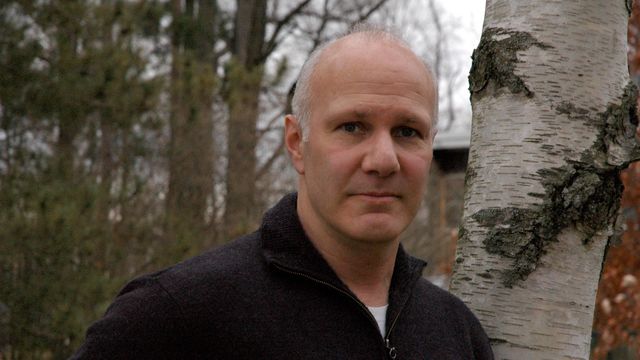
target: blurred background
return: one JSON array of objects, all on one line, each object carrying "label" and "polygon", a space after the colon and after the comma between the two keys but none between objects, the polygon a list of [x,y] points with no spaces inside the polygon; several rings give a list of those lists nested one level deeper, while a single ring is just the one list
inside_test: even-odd
[{"label": "blurred background", "polygon": [[[293,85],[301,64],[316,46],[364,20],[392,25],[401,30],[418,54],[431,63],[440,85],[439,132],[434,145],[434,163],[423,206],[402,240],[409,252],[430,262],[423,275],[446,288],[454,256],[463,195],[471,115],[467,79],[473,50],[480,38],[484,8],[484,0],[302,0],[290,1],[268,0],[7,0],[0,2],[0,359],[65,359],[81,344],[87,327],[101,316],[124,283],[136,275],[158,270],[258,228],[262,213],[284,194],[295,190],[295,173],[289,165],[282,141],[283,115],[289,112]],[[626,228],[618,244],[609,250],[599,290],[593,341],[593,359],[640,359],[640,166],[635,164],[621,175],[626,187],[622,211]],[[635,6],[629,29],[630,71],[637,80],[640,75],[640,12]]]}]

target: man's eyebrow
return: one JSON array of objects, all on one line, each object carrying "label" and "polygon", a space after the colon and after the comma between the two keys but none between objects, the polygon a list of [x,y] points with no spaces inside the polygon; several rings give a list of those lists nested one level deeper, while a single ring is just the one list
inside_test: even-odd
[{"label": "man's eyebrow", "polygon": [[358,120],[364,120],[369,116],[370,112],[370,111],[363,110],[359,109],[347,109],[345,110],[336,112],[334,116],[336,119],[342,119],[346,118]]},{"label": "man's eyebrow", "polygon": [[369,115],[370,111],[357,109],[355,110],[349,111],[350,115],[351,115],[358,119],[363,119],[367,117]]},{"label": "man's eyebrow", "polygon": [[421,124],[430,127],[430,124],[427,122],[422,121],[417,118],[419,117],[413,116],[402,116],[400,117],[403,122],[410,124]]},{"label": "man's eyebrow", "polygon": [[[346,117],[358,120],[365,120],[371,116],[372,110],[357,108],[359,109],[347,109],[343,111],[337,112],[337,117]],[[395,120],[399,120],[407,124],[418,124],[425,125],[430,128],[431,125],[422,121],[418,115],[413,113],[398,114]]]}]

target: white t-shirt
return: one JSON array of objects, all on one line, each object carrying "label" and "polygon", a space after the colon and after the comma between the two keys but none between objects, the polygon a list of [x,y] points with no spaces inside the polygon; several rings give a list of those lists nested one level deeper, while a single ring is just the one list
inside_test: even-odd
[{"label": "white t-shirt", "polygon": [[388,306],[388,304],[383,306],[377,307],[371,307],[367,306],[367,307],[375,319],[378,324],[379,329],[382,336],[384,337],[385,333],[386,321],[386,314]]}]

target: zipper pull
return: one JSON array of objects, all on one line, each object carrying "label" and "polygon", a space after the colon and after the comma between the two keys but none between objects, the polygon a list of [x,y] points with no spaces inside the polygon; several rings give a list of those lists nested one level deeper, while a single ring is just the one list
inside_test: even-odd
[{"label": "zipper pull", "polygon": [[391,346],[389,338],[386,338],[385,341],[385,345],[388,351],[389,356],[391,359],[395,359],[397,355],[397,352],[395,347]]}]

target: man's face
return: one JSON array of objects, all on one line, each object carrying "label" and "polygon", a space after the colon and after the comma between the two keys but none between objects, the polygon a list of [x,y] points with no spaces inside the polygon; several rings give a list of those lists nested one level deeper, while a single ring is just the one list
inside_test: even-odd
[{"label": "man's face", "polygon": [[373,242],[395,241],[412,220],[420,204],[428,171],[432,158],[432,122],[435,92],[430,78],[423,65],[409,50],[389,42],[359,39],[352,36],[337,42],[323,54],[311,81],[311,114],[308,141],[299,141],[299,154],[292,153],[293,163],[300,175],[299,192],[299,212],[304,226],[318,237],[328,236],[339,240]]}]

